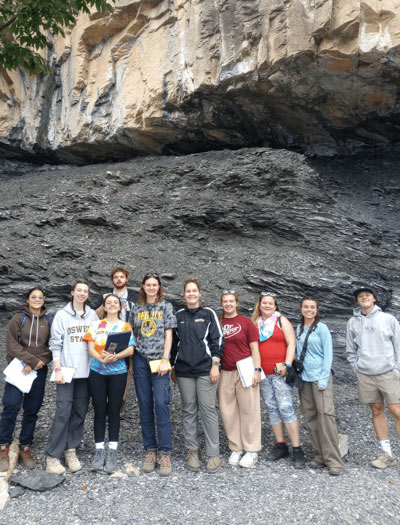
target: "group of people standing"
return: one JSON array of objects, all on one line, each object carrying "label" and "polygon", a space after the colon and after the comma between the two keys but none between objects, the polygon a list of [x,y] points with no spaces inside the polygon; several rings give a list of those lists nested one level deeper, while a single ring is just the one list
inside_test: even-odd
[{"label": "group of people standing", "polygon": [[[174,312],[172,304],[165,300],[161,279],[157,273],[148,273],[143,278],[138,297],[127,289],[129,271],[119,267],[110,272],[114,290],[105,294],[95,311],[88,306],[89,286],[85,281],[76,281],[71,290],[71,301],[51,319],[47,314],[43,289],[36,287],[29,291],[20,312],[11,319],[7,333],[7,360],[19,359],[24,363],[23,373],[27,374],[35,370],[37,374],[29,393],[24,394],[14,385],[6,383],[3,398],[3,410],[0,421],[0,471],[9,470],[8,454],[19,410],[24,406],[19,441],[19,459],[29,469],[36,467],[31,448],[38,414],[43,400],[48,364],[53,359],[56,388],[56,407],[46,449],[46,471],[63,474],[65,469],[60,460],[64,458],[66,467],[75,472],[82,468],[76,452],[83,438],[84,423],[91,396],[94,409],[94,430],[95,452],[90,469],[111,473],[116,470],[121,411],[127,391],[130,376],[134,376],[145,455],[141,469],[148,474],[158,467],[161,477],[171,474],[172,432],[170,414],[171,395],[170,378],[178,384],[182,402],[182,422],[187,468],[193,471],[201,470],[197,421],[199,412],[204,434],[207,473],[215,473],[221,466],[217,401],[231,451],[228,461],[229,465],[252,468],[257,465],[261,442],[260,394],[266,406],[275,442],[270,459],[279,460],[291,455],[284,431],[289,436],[294,469],[305,468],[306,462],[300,440],[300,427],[293,401],[293,376],[299,379],[300,406],[310,433],[313,455],[310,468],[327,468],[329,475],[339,476],[343,471],[332,391],[332,339],[328,327],[320,321],[318,299],[304,296],[300,305],[301,321],[296,329],[280,311],[275,292],[263,291],[258,297],[251,320],[239,313],[239,298],[235,289],[221,292],[221,317],[203,303],[200,284],[193,275],[184,282],[183,292],[185,307]],[[376,306],[376,292],[364,286],[354,292],[358,306],[347,326],[347,358],[358,375],[360,400],[370,404],[375,428],[383,453],[371,464],[378,469],[398,463],[391,450],[383,404],[386,400],[400,437],[400,327],[396,319]],[[108,335],[126,333],[127,346],[117,353],[106,348]],[[251,357],[251,386],[244,386],[238,364]],[[68,368],[73,370],[72,380],[67,380]],[[107,425],[108,429],[107,452],[105,448]]]}]

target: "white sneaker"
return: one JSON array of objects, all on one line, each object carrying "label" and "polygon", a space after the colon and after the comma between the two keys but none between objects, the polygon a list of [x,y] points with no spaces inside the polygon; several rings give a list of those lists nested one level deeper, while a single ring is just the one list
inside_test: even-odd
[{"label": "white sneaker", "polygon": [[61,464],[59,459],[53,457],[47,456],[46,461],[46,472],[56,474],[64,474],[66,470]]},{"label": "white sneaker", "polygon": [[238,451],[233,451],[230,456],[228,460],[228,463],[233,466],[238,466],[239,464],[239,462],[243,453],[242,449]]},{"label": "white sneaker", "polygon": [[248,468],[254,468],[256,465],[258,461],[258,453],[256,452],[246,452],[242,458],[240,459],[239,464],[241,467]]}]

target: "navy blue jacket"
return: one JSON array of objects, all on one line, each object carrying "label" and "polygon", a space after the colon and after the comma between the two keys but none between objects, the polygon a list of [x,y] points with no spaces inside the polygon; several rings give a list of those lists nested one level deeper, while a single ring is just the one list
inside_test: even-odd
[{"label": "navy blue jacket", "polygon": [[193,377],[209,375],[212,364],[212,357],[216,357],[221,358],[224,346],[224,340],[222,330],[216,314],[210,307],[200,307],[194,309],[184,308],[176,312],[177,324],[174,336],[173,360],[175,371],[177,377]]}]

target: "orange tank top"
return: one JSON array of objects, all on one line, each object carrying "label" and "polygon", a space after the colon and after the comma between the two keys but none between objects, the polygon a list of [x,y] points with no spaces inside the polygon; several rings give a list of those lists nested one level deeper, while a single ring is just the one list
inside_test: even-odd
[{"label": "orange tank top", "polygon": [[259,343],[259,348],[261,359],[261,367],[266,375],[270,375],[274,374],[273,368],[276,366],[276,363],[280,363],[285,361],[286,357],[287,346],[283,332],[276,322],[271,338]]}]

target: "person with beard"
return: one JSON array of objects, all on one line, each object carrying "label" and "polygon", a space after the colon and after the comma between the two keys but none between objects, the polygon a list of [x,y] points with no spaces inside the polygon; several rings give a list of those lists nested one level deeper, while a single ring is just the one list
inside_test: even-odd
[{"label": "person with beard", "polygon": [[110,292],[104,293],[96,306],[96,312],[99,318],[102,319],[104,315],[103,301],[108,294],[115,294],[120,298],[122,306],[121,317],[121,321],[127,322],[133,305],[137,298],[137,294],[133,291],[128,289],[127,287],[129,275],[129,271],[122,267],[115,267],[110,274],[111,280],[113,284],[113,288]]},{"label": "person with beard", "polygon": [[[113,284],[113,288],[110,292],[104,293],[98,304],[96,306],[96,312],[100,320],[105,314],[103,306],[103,302],[107,295],[113,294],[117,295],[120,299],[122,307],[121,314],[121,320],[127,323],[134,304],[137,299],[138,295],[137,293],[127,288],[129,275],[129,271],[122,267],[115,267],[110,274],[111,280]],[[132,358],[127,359],[128,369],[129,373],[127,375],[126,384],[121,409],[121,417],[125,416],[124,415],[126,400],[128,395],[130,378],[133,374],[133,369]]]}]

